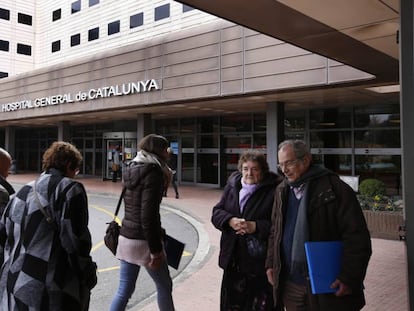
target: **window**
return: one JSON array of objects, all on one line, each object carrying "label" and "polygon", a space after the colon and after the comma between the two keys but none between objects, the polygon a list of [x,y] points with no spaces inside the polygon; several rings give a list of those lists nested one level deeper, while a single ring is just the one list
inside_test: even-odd
[{"label": "window", "polygon": [[9,41],[1,40],[0,41],[0,50],[3,51],[9,51]]},{"label": "window", "polygon": [[170,4],[166,4],[155,8],[154,13],[155,18],[153,19],[156,21],[166,18],[170,16]]},{"label": "window", "polygon": [[52,16],[52,21],[55,21],[61,19],[61,9],[56,9],[58,10],[53,11]]},{"label": "window", "polygon": [[194,8],[188,5],[183,4],[182,12],[184,13],[189,11],[194,10]]},{"label": "window", "polygon": [[59,40],[52,42],[52,53],[59,51],[60,51],[61,47],[61,41]]},{"label": "window", "polygon": [[72,35],[71,38],[71,47],[75,46],[80,44],[80,34],[75,34],[77,35]]},{"label": "window", "polygon": [[32,51],[31,53],[31,46],[29,45],[22,44],[18,43],[17,46],[17,53],[20,54],[27,55],[31,55]]},{"label": "window", "polygon": [[111,34],[119,33],[120,31],[120,21],[118,20],[119,21],[115,21],[108,24],[108,35],[113,35]]},{"label": "window", "polygon": [[26,14],[20,13],[18,13],[18,23],[29,25],[32,25],[32,16]]},{"label": "window", "polygon": [[97,28],[90,29],[88,32],[88,41],[92,41],[98,39],[99,37],[99,27],[95,27]]},{"label": "window", "polygon": [[0,70],[0,79],[3,78],[4,78],[8,77],[8,73],[6,72],[1,72]]},{"label": "window", "polygon": [[98,0],[89,0],[89,7],[94,6],[94,5],[99,4],[100,1]]},{"label": "window", "polygon": [[144,25],[143,24],[143,12],[136,14],[130,17],[130,29]]},{"label": "window", "polygon": [[79,0],[74,2],[73,2],[71,6],[71,13],[73,14],[79,12],[81,9],[81,1]]},{"label": "window", "polygon": [[9,20],[10,20],[10,11],[6,9],[0,8],[0,19]]}]

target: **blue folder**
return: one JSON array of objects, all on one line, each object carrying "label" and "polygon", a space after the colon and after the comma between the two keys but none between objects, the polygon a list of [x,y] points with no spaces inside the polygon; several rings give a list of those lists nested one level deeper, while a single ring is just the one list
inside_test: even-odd
[{"label": "blue folder", "polygon": [[311,285],[312,294],[334,293],[337,289],[335,288],[330,288],[330,286],[336,279],[341,269],[343,253],[343,245],[341,241],[319,241],[317,242],[305,242],[305,250],[307,259],[309,276]]}]

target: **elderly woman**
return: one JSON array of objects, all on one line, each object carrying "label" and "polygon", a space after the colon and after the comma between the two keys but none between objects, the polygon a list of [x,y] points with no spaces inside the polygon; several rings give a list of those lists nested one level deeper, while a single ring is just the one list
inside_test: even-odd
[{"label": "elderly woman", "polygon": [[211,219],[214,226],[222,232],[219,259],[219,266],[224,270],[221,289],[221,297],[220,310],[224,311],[235,310],[241,311],[268,310],[273,310],[272,289],[267,280],[264,265],[267,248],[267,240],[270,233],[271,222],[270,218],[272,210],[275,189],[282,179],[274,173],[269,171],[269,166],[263,153],[252,150],[241,155],[238,165],[238,170],[229,177],[220,201],[214,206]]},{"label": "elderly woman", "polygon": [[96,265],[92,260],[90,254],[92,242],[90,232],[88,228],[88,206],[87,195],[82,184],[73,179],[79,170],[83,158],[75,146],[67,142],[56,141],[44,153],[42,162],[43,172],[40,177],[24,186],[12,198],[5,210],[0,222],[0,240],[1,248],[4,252],[4,262],[1,269],[0,290],[0,310],[30,310],[34,311],[51,310],[71,311],[75,310],[84,311],[88,310],[91,290],[96,284]]}]

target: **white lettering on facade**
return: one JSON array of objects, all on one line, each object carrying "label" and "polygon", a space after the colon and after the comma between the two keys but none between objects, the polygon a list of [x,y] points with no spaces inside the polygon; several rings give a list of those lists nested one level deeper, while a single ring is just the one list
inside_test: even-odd
[{"label": "white lettering on facade", "polygon": [[117,96],[122,96],[154,91],[161,89],[155,79],[151,79],[143,81],[124,83],[121,85],[106,86],[94,89],[90,89],[85,92],[80,91],[73,96],[72,93],[59,94],[46,97],[37,98],[33,100],[25,100],[4,104],[0,104],[1,108],[1,112],[10,112],[18,110],[38,108],[69,103],[79,102]]}]

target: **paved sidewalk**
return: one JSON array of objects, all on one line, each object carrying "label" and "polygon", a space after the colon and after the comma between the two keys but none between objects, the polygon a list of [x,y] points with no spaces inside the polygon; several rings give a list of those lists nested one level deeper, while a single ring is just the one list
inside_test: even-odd
[{"label": "paved sidewalk", "polygon": [[[198,229],[200,244],[194,259],[174,281],[174,289],[173,293],[176,309],[180,311],[219,311],[219,295],[222,272],[217,265],[218,257],[220,233],[212,225],[210,221],[212,207],[220,198],[221,190],[203,187],[187,186],[179,186],[180,199],[176,199],[172,196],[174,192],[172,188],[169,190],[170,196],[163,199],[162,205],[184,216],[188,215],[190,219],[194,219],[193,223]],[[365,283],[367,304],[362,311],[408,311],[408,301],[406,251],[404,242],[378,239],[373,239],[373,254],[369,265]],[[112,193],[117,196],[120,192],[121,182],[114,183],[96,178],[84,178],[80,175],[79,179],[85,186],[88,193]],[[150,297],[139,305],[128,310],[132,311],[154,311],[158,310],[155,297]],[[12,183],[24,183],[34,179],[36,175],[17,174],[8,176],[8,181]]]}]

